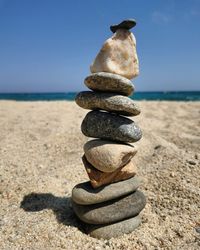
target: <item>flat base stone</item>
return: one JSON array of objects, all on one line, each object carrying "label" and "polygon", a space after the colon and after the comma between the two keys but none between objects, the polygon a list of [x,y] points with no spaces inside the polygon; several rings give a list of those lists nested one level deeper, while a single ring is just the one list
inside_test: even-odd
[{"label": "flat base stone", "polygon": [[92,225],[86,224],[86,233],[95,238],[102,239],[108,239],[116,237],[119,237],[125,234],[131,233],[133,231],[141,224],[141,219],[139,215],[138,216],[127,219],[113,224],[106,225],[102,225],[96,226],[98,225]]},{"label": "flat base stone", "polygon": [[115,199],[108,201],[91,205],[82,205],[78,204],[72,200],[72,203],[73,209],[78,218],[82,221],[89,224],[101,225],[102,224],[109,224],[124,220],[136,216],[142,211],[146,204],[146,199],[144,195],[141,191],[137,190],[131,194]]},{"label": "flat base stone", "polygon": [[119,198],[122,196],[127,195],[137,190],[140,185],[141,181],[138,177],[134,177],[127,180],[118,182],[94,189],[89,181],[82,183],[78,184],[73,188],[72,193],[72,200],[76,202],[78,204],[86,205],[95,204],[114,199]]}]

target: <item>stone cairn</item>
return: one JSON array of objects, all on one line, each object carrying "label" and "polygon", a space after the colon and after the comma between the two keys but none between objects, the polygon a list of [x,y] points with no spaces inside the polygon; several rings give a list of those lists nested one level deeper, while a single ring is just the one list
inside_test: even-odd
[{"label": "stone cairn", "polygon": [[92,110],[85,117],[82,123],[81,128],[83,134],[88,137],[99,138],[88,141],[84,146],[84,153],[82,160],[90,181],[78,184],[73,188],[72,195],[72,203],[73,209],[78,218],[84,223],[86,232],[93,237],[107,239],[131,232],[138,227],[141,222],[139,214],[146,204],[146,200],[144,194],[137,189],[140,185],[140,180],[135,176],[137,171],[135,166],[131,160],[137,151],[136,146],[131,144],[141,139],[142,135],[140,128],[130,119],[124,116],[135,116],[140,114],[140,109],[129,96],[134,92],[134,86],[130,80],[139,74],[138,60],[136,50],[136,41],[134,36],[129,30],[136,25],[135,20],[131,19],[124,21],[117,25],[112,25],[110,28],[114,34],[104,44],[90,68],[92,74],[85,78],[85,85],[93,91],[80,92],[76,97],[76,103],[82,108]]}]

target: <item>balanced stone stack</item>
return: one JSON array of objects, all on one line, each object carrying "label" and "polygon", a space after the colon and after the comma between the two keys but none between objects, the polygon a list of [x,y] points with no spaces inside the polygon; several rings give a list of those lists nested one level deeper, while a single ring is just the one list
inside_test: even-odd
[{"label": "balanced stone stack", "polygon": [[104,43],[102,48],[91,66],[91,74],[85,80],[85,85],[93,91],[80,92],[76,98],[76,103],[82,108],[92,110],[85,117],[82,123],[81,128],[83,134],[88,137],[97,138],[88,141],[84,146],[84,154],[82,158],[83,164],[89,177],[90,181],[78,184],[73,188],[72,195],[72,204],[75,213],[82,222],[84,222],[86,232],[94,237],[107,239],[131,232],[138,227],[141,221],[139,214],[146,204],[146,200],[144,194],[137,189],[140,185],[140,181],[136,176],[137,169],[132,160],[137,151],[136,145],[131,144],[141,139],[142,134],[140,129],[133,120],[126,117],[140,115],[140,109],[129,96],[133,94],[134,90],[134,86],[130,79],[138,75],[139,71],[135,37],[129,30],[136,24],[135,20],[130,19],[110,27],[114,35]]}]

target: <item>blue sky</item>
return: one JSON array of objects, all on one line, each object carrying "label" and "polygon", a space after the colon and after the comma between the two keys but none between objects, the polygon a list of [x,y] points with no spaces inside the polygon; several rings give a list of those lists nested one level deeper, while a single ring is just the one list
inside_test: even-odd
[{"label": "blue sky", "polygon": [[112,35],[109,26],[128,18],[136,18],[137,26],[132,30],[137,40],[137,48],[140,64],[140,75],[132,81],[138,91],[200,90],[200,0],[120,0],[34,0],[0,0],[0,92],[58,92],[77,91],[85,89],[83,82],[85,77],[89,74],[89,67],[105,40]]}]

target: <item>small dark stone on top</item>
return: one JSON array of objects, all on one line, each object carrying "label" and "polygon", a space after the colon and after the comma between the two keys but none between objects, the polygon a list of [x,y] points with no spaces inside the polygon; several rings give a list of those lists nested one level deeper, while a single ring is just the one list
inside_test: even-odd
[{"label": "small dark stone on top", "polygon": [[120,23],[116,25],[112,25],[110,26],[110,30],[114,33],[119,29],[124,29],[128,30],[132,28],[136,25],[136,21],[133,19],[128,19],[126,20],[125,20]]}]

